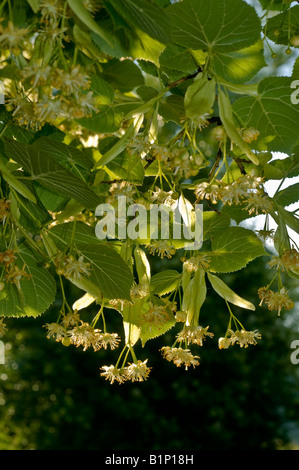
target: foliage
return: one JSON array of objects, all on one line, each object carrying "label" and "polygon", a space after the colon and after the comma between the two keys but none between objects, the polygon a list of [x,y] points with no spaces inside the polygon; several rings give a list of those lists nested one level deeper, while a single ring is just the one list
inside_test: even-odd
[{"label": "foliage", "polygon": [[[241,323],[230,306],[254,310],[256,305],[243,298],[221,279],[224,274],[244,270],[255,258],[267,256],[274,273],[267,286],[257,286],[259,301],[279,314],[295,306],[286,289],[285,278],[299,279],[299,250],[290,236],[289,228],[298,232],[298,216],[287,207],[297,200],[298,183],[281,190],[286,178],[298,176],[298,128],[299,108],[293,101],[297,62],[292,77],[256,77],[266,65],[265,58],[271,40],[286,47],[285,61],[298,46],[297,7],[288,1],[260,2],[264,10],[261,18],[254,8],[242,0],[125,1],[103,0],[3,0],[0,6],[1,79],[5,88],[5,103],[0,110],[1,234],[1,253],[0,314],[4,317],[40,316],[55,302],[58,289],[63,299],[56,322],[46,324],[49,336],[64,344],[97,350],[118,347],[121,339],[117,333],[112,333],[105,319],[107,309],[123,319],[124,345],[115,365],[102,366],[102,375],[111,382],[144,381],[152,370],[149,361],[137,359],[135,348],[182,325],[172,345],[161,347],[163,357],[187,369],[200,363],[196,349],[215,335],[202,323],[200,314],[210,288],[218,294],[228,309],[228,323],[217,341],[220,349],[236,345],[246,348],[261,339],[260,332]],[[151,231],[137,238],[121,236],[130,224],[118,214],[116,235],[103,240],[96,236],[100,204],[117,209],[120,196],[126,197],[126,209],[144,207],[149,211],[152,204],[162,204],[162,211],[176,210],[189,230],[196,228],[198,202],[203,204],[203,246],[186,249],[187,238],[163,237],[163,222],[156,238]],[[258,232],[244,227],[244,221],[257,215],[265,216],[264,230]],[[68,282],[79,288],[78,300],[71,306],[66,294]],[[272,198],[266,193],[265,183],[272,179],[280,180],[280,186]],[[151,275],[152,254],[164,258],[161,272]],[[98,305],[96,316],[83,320],[82,310]],[[283,162],[271,159],[273,151],[287,154]],[[172,258],[181,260],[181,270],[171,269]],[[271,219],[278,225],[274,234],[269,228]],[[274,240],[275,251],[270,250],[266,242]]]}]

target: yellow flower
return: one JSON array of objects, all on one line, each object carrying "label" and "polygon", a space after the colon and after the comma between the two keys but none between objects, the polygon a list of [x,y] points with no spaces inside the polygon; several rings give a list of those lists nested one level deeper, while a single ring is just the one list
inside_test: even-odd
[{"label": "yellow flower", "polygon": [[186,341],[188,345],[191,343],[203,346],[203,342],[206,338],[207,337],[211,337],[211,338],[215,335],[212,333],[207,331],[209,327],[209,326],[205,327],[197,326],[187,326],[189,327],[184,327],[181,332],[178,333],[177,336],[178,341]]},{"label": "yellow flower", "polygon": [[194,367],[198,365],[199,365],[198,359],[200,358],[198,356],[194,356],[189,349],[178,348],[166,346],[161,348],[162,354],[165,359],[171,362],[171,361],[178,367],[179,367],[184,364],[186,371],[191,365]]},{"label": "yellow flower", "polygon": [[127,377],[123,369],[116,368],[113,364],[109,366],[104,366],[100,369],[104,371],[99,375],[103,376],[107,381],[108,379],[112,385],[115,381],[119,383],[119,384],[124,383],[127,378]]},{"label": "yellow flower", "polygon": [[48,323],[43,327],[47,328],[48,331],[47,338],[55,337],[56,341],[60,341],[67,336],[67,332],[65,328],[61,325],[58,323]]},{"label": "yellow flower", "polygon": [[139,360],[135,363],[130,364],[125,368],[125,372],[124,372],[127,379],[127,380],[131,380],[132,382],[137,381],[141,382],[147,379],[149,375],[151,368],[147,366],[147,359],[143,362]]},{"label": "yellow flower", "polygon": [[156,253],[163,259],[164,255],[168,258],[170,258],[174,255],[176,251],[175,247],[170,244],[165,240],[157,240],[152,242],[149,246],[149,250],[150,254],[154,254]]},{"label": "yellow flower", "polygon": [[120,340],[120,339],[117,333],[111,333],[105,332],[107,333],[100,333],[97,338],[95,343],[93,345],[94,350],[97,351],[103,347],[106,350],[108,346],[109,345],[111,349],[112,350],[117,348],[119,344]]},{"label": "yellow flower", "polygon": [[149,308],[149,310],[142,314],[141,313],[140,320],[140,324],[143,325],[148,325],[148,327],[154,326],[158,328],[162,327],[165,323],[167,321],[171,318],[169,312],[167,311],[165,306],[161,305],[151,305],[153,306]]}]

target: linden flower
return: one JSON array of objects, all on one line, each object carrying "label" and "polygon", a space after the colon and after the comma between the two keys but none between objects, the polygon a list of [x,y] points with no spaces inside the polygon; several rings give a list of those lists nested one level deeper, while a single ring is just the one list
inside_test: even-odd
[{"label": "linden flower", "polygon": [[58,117],[68,117],[64,109],[62,101],[59,99],[50,99],[45,95],[35,106],[36,117],[37,121],[42,122],[55,122]]},{"label": "linden flower", "polygon": [[47,339],[48,338],[55,337],[55,340],[58,342],[62,340],[62,339],[66,337],[67,333],[66,329],[61,324],[55,323],[47,323],[47,324],[43,326],[48,329]]},{"label": "linden flower", "polygon": [[205,182],[198,184],[195,190],[195,195],[197,196],[198,200],[205,199],[209,200],[214,204],[218,203],[219,195],[219,185],[215,183]]},{"label": "linden flower", "polygon": [[89,270],[90,264],[91,263],[86,263],[82,260],[85,258],[81,255],[77,261],[72,255],[70,255],[65,259],[63,270],[64,270],[63,274],[64,274],[66,278],[70,278],[76,280],[77,280],[81,279],[82,275],[87,276],[91,275],[90,274]]},{"label": "linden flower", "polygon": [[130,203],[134,202],[134,196],[136,192],[135,188],[130,184],[125,181],[123,181],[119,183],[113,183],[110,188],[109,191],[110,194],[107,198],[107,202],[112,204],[117,203],[118,205],[118,197],[123,196],[127,197],[126,202]]},{"label": "linden flower", "polygon": [[187,317],[187,312],[185,311],[177,311],[175,317],[176,322],[182,322],[184,323],[186,321]]},{"label": "linden flower", "polygon": [[218,345],[219,349],[228,349],[231,344],[232,344],[231,342],[231,338],[225,337],[220,337],[218,341]]},{"label": "linden flower", "polygon": [[149,295],[150,291],[148,285],[144,284],[140,283],[142,284],[135,285],[131,288],[130,292],[131,300],[143,298]]},{"label": "linden flower", "polygon": [[58,89],[68,94],[72,94],[78,92],[81,88],[85,89],[89,88],[90,84],[90,80],[88,76],[82,73],[79,66],[74,66],[76,67],[72,67],[70,71],[66,71],[62,69],[57,69],[55,72],[55,76],[53,80],[53,86]]},{"label": "linden flower", "polygon": [[97,0],[83,0],[82,2],[86,10],[88,10],[91,14],[95,14],[96,12],[100,10],[101,6],[100,2]]},{"label": "linden flower", "polygon": [[189,349],[178,348],[166,346],[161,348],[162,354],[165,359],[171,362],[172,361],[178,367],[182,366],[180,365],[185,365],[185,369],[187,370],[191,365],[194,367],[198,365],[200,363],[196,360],[200,358],[198,356],[194,356]]},{"label": "linden flower", "polygon": [[109,366],[104,366],[100,369],[104,371],[99,375],[103,376],[107,381],[108,379],[112,385],[115,381],[119,383],[119,384],[124,383],[127,378],[125,371],[123,369],[119,369],[114,366],[115,365],[111,365]]},{"label": "linden flower", "polygon": [[4,28],[1,24],[0,27],[0,45],[2,49],[7,48],[11,49],[16,50],[23,44],[24,40],[28,33],[28,29],[20,29],[16,27],[15,26],[12,21],[8,21],[7,27]]},{"label": "linden flower", "polygon": [[[76,93],[75,98],[74,105],[69,107],[68,111],[70,115],[70,116],[74,116],[76,118],[85,117],[90,117],[93,113],[97,113],[98,111],[99,110],[95,107],[93,94],[91,91],[85,94],[80,94]],[[79,117],[78,114],[82,114]]]},{"label": "linden flower", "polygon": [[106,350],[108,346],[109,345],[111,349],[112,350],[116,349],[119,345],[120,339],[117,333],[111,333],[105,332],[107,333],[100,333],[97,340],[93,346],[94,350],[96,351],[102,348],[102,347]]},{"label": "linden flower", "polygon": [[80,321],[80,316],[78,312],[76,311],[72,312],[68,312],[64,317],[61,323],[63,324],[63,326],[67,328],[71,326],[76,326]]},{"label": "linden flower", "polygon": [[285,266],[283,260],[279,257],[272,257],[272,258],[267,264],[269,267],[278,270],[285,271]]},{"label": "linden flower", "polygon": [[257,233],[264,241],[269,238],[272,239],[274,239],[273,238],[275,231],[274,229],[268,230],[264,229],[262,230],[258,230],[256,231]]},{"label": "linden flower", "polygon": [[10,211],[10,201],[9,201],[4,198],[2,199],[0,199],[0,222],[1,220],[4,224],[6,220],[6,219],[9,215]]},{"label": "linden flower", "polygon": [[287,269],[296,270],[294,271],[299,270],[299,254],[297,250],[293,248],[289,250],[285,250],[281,257],[281,259],[284,265]]},{"label": "linden flower", "polygon": [[238,330],[234,332],[233,330],[229,330],[231,344],[239,344],[241,348],[242,347],[243,347],[247,348],[249,344],[253,345],[257,345],[257,339],[261,339],[261,335],[260,334],[257,330],[253,331],[247,331],[242,329],[241,331]]},{"label": "linden flower", "polygon": [[48,83],[51,73],[51,68],[52,67],[48,66],[43,67],[38,64],[33,64],[33,65],[25,67],[22,71],[22,76],[24,80],[29,79],[30,83],[31,83],[33,88],[45,85]]},{"label": "linden flower", "polygon": [[169,314],[164,306],[153,305],[148,311],[142,314],[140,318],[141,322],[141,324],[147,324],[155,326],[159,328],[160,327],[164,325],[166,321],[170,319],[170,314]]},{"label": "linden flower", "polygon": [[21,290],[20,280],[24,279],[28,279],[32,276],[25,271],[25,264],[24,264],[22,269],[20,268],[16,265],[10,266],[8,270],[6,272],[5,278],[6,282],[13,284],[15,284],[18,289]]},{"label": "linden flower", "polygon": [[125,368],[125,373],[127,380],[131,380],[133,382],[137,381],[141,382],[147,379],[149,375],[151,368],[147,366],[147,364],[148,358],[144,361],[138,360],[137,363],[128,364],[130,365]]},{"label": "linden flower", "polygon": [[16,251],[14,250],[9,249],[4,252],[0,252],[0,263],[2,263],[6,265],[4,266],[9,266],[9,265],[14,263],[17,258],[15,255]]},{"label": "linden flower", "polygon": [[7,329],[5,324],[4,323],[3,319],[0,319],[0,338],[4,336]]},{"label": "linden flower", "polygon": [[98,342],[100,333],[100,330],[95,329],[86,322],[81,322],[82,324],[69,331],[68,334],[69,334],[71,343],[75,345],[76,347],[83,346],[84,352],[88,347],[92,346]]},{"label": "linden flower", "polygon": [[164,191],[159,188],[156,187],[156,191],[152,193],[151,199],[152,201],[156,201],[159,204],[164,204],[169,207],[173,206],[177,202],[176,200],[172,198],[173,192],[174,191],[167,191],[169,192]]},{"label": "linden flower", "polygon": [[293,301],[288,295],[286,290],[284,287],[278,292],[274,292],[271,290],[268,291],[268,295],[265,299],[265,301],[267,305],[269,310],[277,310],[279,315],[283,309],[287,310],[291,310],[294,306],[295,305]]},{"label": "linden flower", "polygon": [[189,258],[184,262],[183,266],[188,272],[192,272],[196,271],[201,267],[206,270],[209,266],[211,259],[208,255],[197,255],[199,256]]},{"label": "linden flower", "polygon": [[242,130],[242,139],[247,143],[252,143],[252,142],[257,140],[258,136],[260,135],[260,131],[252,127],[250,127],[250,128]]},{"label": "linden flower", "polygon": [[153,243],[148,246],[150,254],[153,254],[157,253],[163,260],[164,255],[168,258],[170,258],[174,255],[176,251],[175,247],[171,245],[165,240],[161,241],[158,240],[153,242]]},{"label": "linden flower", "polygon": [[59,0],[41,0],[39,5],[39,9],[41,13],[42,19],[42,21],[47,22],[53,23],[58,21],[63,12],[63,2]]},{"label": "linden flower", "polygon": [[184,327],[181,332],[178,333],[177,337],[178,341],[186,341],[189,346],[190,342],[198,345],[203,346],[203,342],[206,338],[207,337],[211,337],[211,338],[215,335],[212,333],[207,331],[209,327],[209,326],[205,327],[197,326],[187,326],[189,327]]},{"label": "linden flower", "polygon": [[271,211],[273,207],[272,204],[271,200],[267,196],[263,196],[257,193],[251,193],[248,197],[246,203],[247,201],[247,206],[243,209],[248,210],[249,214],[255,213],[257,215],[261,212],[267,213]]}]

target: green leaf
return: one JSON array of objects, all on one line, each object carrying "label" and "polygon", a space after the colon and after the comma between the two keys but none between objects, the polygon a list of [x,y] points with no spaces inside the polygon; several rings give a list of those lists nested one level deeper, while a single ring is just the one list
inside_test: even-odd
[{"label": "green leaf", "polygon": [[299,188],[299,183],[296,183],[296,184],[288,186],[288,187],[278,192],[274,197],[274,201],[278,204],[282,206],[288,206],[291,204],[296,203],[298,202]]},{"label": "green leaf", "polygon": [[91,209],[96,207],[99,203],[99,197],[89,188],[85,182],[76,177],[41,150],[32,145],[21,144],[15,141],[11,141],[5,140],[5,147],[8,157],[16,161],[22,165],[23,169],[33,177],[33,180],[39,183],[45,187],[63,196],[75,199],[86,207]]},{"label": "green leaf", "polygon": [[6,284],[5,289],[0,292],[0,316],[12,317],[25,316],[31,316],[35,317],[40,315],[46,311],[54,301],[56,290],[56,284],[53,278],[49,272],[38,264],[32,252],[26,246],[20,246],[17,255],[16,265],[22,270],[25,265],[25,271],[31,277],[27,279],[24,276],[20,281],[20,291],[15,284]]},{"label": "green leaf", "polygon": [[144,84],[144,79],[142,74],[139,68],[130,60],[126,59],[121,61],[117,60],[110,60],[107,64],[103,64],[103,69],[102,76],[108,83],[122,92],[128,92],[141,85]]},{"label": "green leaf", "polygon": [[232,108],[229,99],[225,93],[220,89],[219,90],[218,98],[220,117],[221,121],[224,127],[226,132],[229,137],[251,161],[255,164],[259,164],[259,160],[249,147],[246,142],[244,142],[240,134],[237,129],[234,121]]},{"label": "green leaf", "polygon": [[188,88],[185,94],[184,102],[186,114],[189,119],[196,121],[199,117],[210,113],[215,101],[215,91],[216,83],[214,77],[209,81],[207,77],[200,74]]},{"label": "green leaf", "polygon": [[84,257],[84,261],[90,263],[91,269],[90,268],[91,273],[87,280],[89,280],[99,287],[106,299],[124,299],[131,300],[130,292],[133,282],[133,276],[128,266],[117,252],[104,244],[95,243],[93,244],[86,244],[77,246]]},{"label": "green leaf", "polygon": [[158,295],[163,295],[172,292],[179,286],[181,277],[179,272],[175,270],[165,270],[152,276],[151,283],[151,293]]},{"label": "green leaf", "polygon": [[208,273],[208,278],[214,290],[223,298],[229,302],[237,306],[242,308],[251,310],[255,311],[255,306],[250,302],[242,298],[226,285],[221,279],[214,275]]},{"label": "green leaf", "polygon": [[131,155],[127,152],[123,152],[120,154],[105,166],[114,174],[115,178],[123,179],[127,181],[133,182],[137,184],[142,184],[144,176],[144,169],[139,155]]},{"label": "green leaf", "polygon": [[[163,322],[163,323],[159,325],[143,323],[139,323],[140,325],[140,337],[143,348],[147,341],[158,337],[164,334],[169,330],[175,325],[175,319],[173,314],[169,306],[165,306],[164,302],[157,297],[153,296],[151,300],[154,306],[163,306],[168,314],[167,318]],[[145,303],[140,314],[145,313],[152,305]],[[141,314],[139,320],[140,321]]]},{"label": "green leaf", "polygon": [[112,86],[101,77],[97,75],[91,75],[90,78],[91,81],[89,89],[93,92],[94,96],[99,100],[101,104],[112,104],[114,97],[114,90]]},{"label": "green leaf", "polygon": [[138,246],[136,246],[134,252],[135,265],[136,267],[138,278],[139,284],[145,284],[149,285],[151,280],[151,271],[150,264],[144,251]]},{"label": "green leaf", "polygon": [[299,107],[292,104],[291,99],[292,90],[291,85],[292,79],[289,77],[267,77],[260,82],[258,89],[258,95],[255,97],[251,96],[239,98],[233,105],[233,110],[239,121],[241,127],[253,127],[258,130],[261,134],[256,142],[252,146],[258,147],[261,138],[267,141],[267,146],[269,150],[278,151],[285,153],[290,154],[298,140]]},{"label": "green leaf", "polygon": [[230,223],[230,218],[228,215],[217,212],[209,211],[203,211],[203,241],[207,240],[213,236],[217,232],[225,230],[229,227]]},{"label": "green leaf", "polygon": [[104,105],[97,107],[98,112],[93,114],[91,117],[87,117],[76,120],[81,126],[95,133],[109,133],[116,132],[120,127],[123,116],[118,110],[114,107]]},{"label": "green leaf", "polygon": [[160,56],[159,59],[160,66],[172,69],[181,71],[187,73],[191,73],[197,70],[198,66],[191,52],[187,49],[183,47],[177,45],[171,44],[166,47]]},{"label": "green leaf", "polygon": [[4,180],[13,188],[19,193],[31,202],[36,203],[36,198],[34,194],[20,181],[11,173],[3,162],[0,157],[0,173],[1,173]]},{"label": "green leaf", "polygon": [[104,243],[97,238],[96,237],[94,228],[80,221],[75,221],[77,223],[71,222],[55,225],[50,229],[48,233],[54,242],[58,250],[65,251],[72,242],[77,246],[86,245],[93,245],[97,243],[101,244]]},{"label": "green leaf", "polygon": [[299,47],[299,7],[298,5],[289,9],[288,13],[283,12],[273,17],[268,19],[267,23],[267,27],[266,34],[271,40],[277,44],[283,44],[288,46]]},{"label": "green leaf", "polygon": [[94,20],[92,16],[89,12],[84,6],[82,0],[67,0],[68,5],[82,23],[84,23],[87,28],[100,36],[109,45],[111,45],[111,41],[110,37],[102,27]]},{"label": "green leaf", "polygon": [[[50,137],[40,137],[39,139],[35,140],[33,144],[35,148],[39,149],[42,153],[54,159],[63,166],[68,169],[73,171],[78,176],[82,177],[82,168],[89,170],[93,166],[93,162],[88,153],[78,149],[76,147],[59,142],[55,140]],[[80,170],[75,167],[80,167]]]},{"label": "green leaf", "polygon": [[216,234],[212,240],[210,258],[211,256],[211,261],[209,269],[212,272],[220,272],[225,273],[237,271],[243,268],[251,261],[260,256],[266,255],[262,242],[258,238],[252,231],[241,227],[228,227],[225,231]]},{"label": "green leaf", "polygon": [[283,219],[288,227],[293,230],[298,234],[299,234],[299,218],[287,210],[282,207],[283,206],[278,206],[279,213],[280,213]]},{"label": "green leaf", "polygon": [[27,0],[28,3],[31,7],[35,14],[36,13],[37,13],[39,9],[40,4],[40,0]]},{"label": "green leaf", "polygon": [[170,6],[166,10],[172,21],[172,33],[173,41],[182,46],[192,49],[201,49],[216,52],[222,52],[226,53],[247,47],[257,42],[260,37],[261,28],[260,21],[254,8],[242,1],[238,0],[185,0]]},{"label": "green leaf", "polygon": [[117,0],[109,0],[115,9],[128,23],[140,29],[156,40],[162,43],[166,43],[170,42],[170,33],[171,25],[166,12],[161,9],[155,4],[148,0],[123,0],[120,2]]},{"label": "green leaf", "polygon": [[289,5],[283,0],[259,0],[260,3],[265,10],[276,11],[281,11],[287,9]]},{"label": "green leaf", "polygon": [[237,51],[217,53],[212,59],[213,68],[217,76],[221,77],[231,83],[238,83],[242,84],[252,79],[259,71],[261,69],[266,66],[264,55],[264,44],[261,40],[256,43],[243,49]]},{"label": "green leaf", "polygon": [[184,100],[183,96],[171,94],[165,99],[159,103],[159,114],[163,117],[165,121],[169,122],[170,121],[174,122],[180,125],[182,120],[185,116],[185,111]]}]

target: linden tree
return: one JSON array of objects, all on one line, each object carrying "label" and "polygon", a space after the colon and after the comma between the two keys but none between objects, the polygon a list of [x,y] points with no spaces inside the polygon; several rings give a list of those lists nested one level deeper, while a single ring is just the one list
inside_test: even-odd
[{"label": "linden tree", "polygon": [[[147,380],[151,370],[150,359],[142,357],[142,345],[182,325],[173,336],[173,344],[162,346],[161,353],[165,359],[186,369],[200,365],[200,348],[214,336],[209,327],[209,316],[205,309],[207,295],[220,295],[227,318],[227,329],[218,340],[219,349],[254,346],[261,337],[259,330],[249,331],[236,315],[236,308],[254,310],[263,304],[279,315],[295,306],[286,286],[286,278],[299,278],[299,253],[294,234],[299,232],[298,209],[290,209],[298,201],[299,183],[291,179],[299,176],[299,58],[299,4],[285,0],[247,2],[243,0],[1,0],[0,5],[0,258],[0,336],[6,333],[5,317],[41,316],[60,298],[56,321],[45,324],[46,336],[64,344],[96,350],[120,349],[114,365],[101,365],[101,375],[112,383]],[[273,278],[268,286],[256,286],[257,306],[235,293],[224,280],[224,274],[242,270],[257,257],[264,257]],[[122,325],[123,336],[112,331],[108,321],[112,314],[118,317]],[[67,285],[72,284],[82,293],[73,304],[67,296]],[[258,231],[246,222],[258,215],[264,227]],[[267,189],[269,180],[278,183],[274,196]],[[159,260],[159,272],[154,273],[152,267],[154,256]],[[282,153],[284,158],[273,158],[274,151]],[[288,72],[281,72],[274,65],[285,66]]]}]

